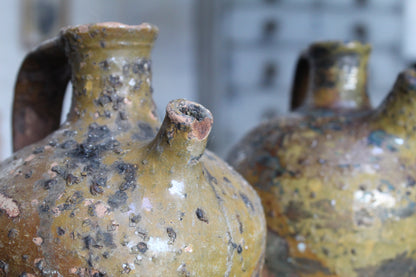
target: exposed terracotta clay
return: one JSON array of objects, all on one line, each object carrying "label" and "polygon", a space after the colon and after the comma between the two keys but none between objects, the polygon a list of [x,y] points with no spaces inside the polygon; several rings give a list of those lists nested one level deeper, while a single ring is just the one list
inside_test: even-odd
[{"label": "exposed terracotta clay", "polygon": [[20,213],[19,209],[17,205],[16,201],[11,198],[9,198],[2,194],[0,194],[0,210],[1,210],[5,211],[8,216],[12,218],[15,217],[17,217]]}]

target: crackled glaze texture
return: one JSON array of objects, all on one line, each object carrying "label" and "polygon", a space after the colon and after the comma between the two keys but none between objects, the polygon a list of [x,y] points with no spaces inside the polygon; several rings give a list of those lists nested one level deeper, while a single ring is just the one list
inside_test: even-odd
[{"label": "crackled glaze texture", "polygon": [[[359,99],[347,109],[339,107],[344,98],[331,84],[326,76],[334,75],[313,76],[315,72],[322,72],[322,69],[309,69],[309,85],[314,82],[310,79],[319,79],[328,87],[329,99],[337,99],[331,106],[330,101],[322,108],[310,101],[299,101],[296,111],[286,116],[269,121],[252,131],[230,154],[229,162],[255,187],[261,198],[265,210],[268,229],[265,276],[314,276],[361,277],[416,276],[416,242],[413,229],[416,224],[415,203],[416,187],[416,120],[416,71],[408,70],[400,74],[391,92],[381,106],[374,110],[369,110],[366,93],[362,86],[356,86],[360,91],[352,91]],[[323,93],[320,85],[320,92],[300,90],[301,95],[311,94],[310,99],[320,98]],[[332,50],[325,43],[320,50],[321,61],[324,53],[332,57]],[[331,73],[344,74],[336,68],[336,63],[324,63]],[[345,76],[340,76],[335,80],[346,80]],[[323,60],[337,60],[331,57]]]},{"label": "crackled glaze texture", "polygon": [[[128,26],[117,23],[104,23],[64,29],[59,37],[29,54],[21,69],[17,83],[14,110],[14,149],[22,148],[0,166],[0,276],[256,276],[260,274],[264,258],[266,224],[260,200],[255,191],[223,161],[205,149],[213,120],[211,113],[199,104],[184,100],[171,101],[166,110],[166,116],[161,126],[152,100],[150,51],[158,29],[148,24]],[[63,90],[70,74],[74,90],[72,107],[66,122],[46,138],[27,146],[40,129],[45,134],[56,128],[56,118],[50,118],[51,114],[59,114]],[[55,81],[43,76],[44,72],[64,74]],[[51,109],[43,113],[36,110],[43,106]],[[64,65],[68,59],[70,68]],[[59,107],[53,106],[54,100]]]}]

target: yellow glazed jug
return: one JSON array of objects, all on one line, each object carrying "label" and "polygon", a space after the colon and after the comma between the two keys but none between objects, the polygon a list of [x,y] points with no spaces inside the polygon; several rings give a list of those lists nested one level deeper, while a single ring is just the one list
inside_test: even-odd
[{"label": "yellow glazed jug", "polygon": [[400,74],[391,92],[377,109],[370,109],[365,88],[366,65],[369,46],[354,43],[327,42],[311,45],[300,61],[295,80],[292,105],[295,110],[287,116],[270,120],[249,133],[230,154],[230,163],[255,187],[261,198],[265,210],[268,227],[266,258],[267,276],[326,276],[349,277],[416,276],[416,242],[413,229],[416,225],[415,205],[416,185],[416,71],[409,69]]},{"label": "yellow glazed jug", "polygon": [[[152,98],[150,51],[157,33],[156,27],[145,23],[137,26],[130,26],[117,23],[103,23],[66,28],[56,39],[47,42],[26,57],[18,76],[14,104],[14,156],[0,164],[0,276],[151,276],[257,276],[262,268],[265,245],[265,220],[260,200],[254,190],[224,162],[205,149],[213,120],[211,113],[199,104],[184,100],[176,100],[169,103],[164,121],[160,125]],[[59,128],[59,118],[64,90],[70,77],[73,85],[72,106],[66,122]]]}]

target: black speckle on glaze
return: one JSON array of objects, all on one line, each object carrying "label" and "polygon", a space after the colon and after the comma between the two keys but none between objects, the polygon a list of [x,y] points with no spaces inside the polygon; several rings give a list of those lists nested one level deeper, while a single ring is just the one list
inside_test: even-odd
[{"label": "black speckle on glaze", "polygon": [[61,148],[64,149],[69,149],[78,143],[75,140],[71,139],[66,141],[65,141],[61,144],[60,145]]},{"label": "black speckle on glaze", "polygon": [[57,181],[54,177],[53,179],[49,179],[45,181],[44,180],[44,184],[43,186],[45,190],[48,190],[55,186],[56,186],[57,182]]},{"label": "black speckle on glaze", "polygon": [[119,114],[120,121],[121,119],[123,121],[128,119],[128,116],[126,112],[122,111],[120,111]]},{"label": "black speckle on glaze", "polygon": [[63,134],[65,137],[71,137],[75,136],[76,132],[77,131],[69,130],[65,130]]},{"label": "black speckle on glaze", "polygon": [[136,181],[137,169],[137,165],[121,162],[117,162],[114,164],[118,174],[123,175],[124,181],[119,187],[120,192],[121,191],[125,191],[129,189],[130,187],[133,191],[136,187]]},{"label": "black speckle on glaze", "polygon": [[58,141],[54,139],[55,140],[51,140],[48,142],[49,146],[54,147],[56,147],[58,145]]},{"label": "black speckle on glaze", "polygon": [[65,179],[66,184],[67,186],[71,186],[71,185],[80,183],[80,178],[77,177],[72,174],[68,174]]},{"label": "black speckle on glaze", "polygon": [[111,102],[111,97],[108,95],[101,95],[96,101],[96,103],[103,107],[107,104]]},{"label": "black speckle on glaze", "polygon": [[62,236],[65,235],[66,231],[61,227],[57,227],[57,234],[58,236]]},{"label": "black speckle on glaze", "polygon": [[57,166],[53,166],[51,169],[51,171],[56,173],[57,175],[62,177],[66,176],[66,171],[63,167]]},{"label": "black speckle on glaze", "polygon": [[217,179],[206,169],[203,172],[204,176],[206,176],[206,178],[211,185],[217,185],[218,183]]},{"label": "black speckle on glaze", "polygon": [[94,182],[90,185],[90,193],[94,196],[96,196],[98,194],[102,194],[104,191],[103,187]]},{"label": "black speckle on glaze", "polygon": [[122,84],[120,78],[120,76],[115,75],[111,75],[108,77],[108,81],[111,86],[115,88],[121,86]]},{"label": "black speckle on glaze", "polygon": [[93,123],[89,125],[88,133],[88,137],[86,143],[95,143],[104,139],[110,136],[110,131],[107,126],[103,125],[99,125],[95,123]]},{"label": "black speckle on glaze", "polygon": [[173,229],[174,228],[169,227],[166,229],[169,239],[169,244],[173,244],[175,242],[177,234],[176,233]]},{"label": "black speckle on glaze", "polygon": [[383,130],[375,130],[370,133],[367,139],[367,143],[370,145],[381,147],[385,146],[389,151],[394,152],[398,151],[397,144],[395,144],[393,140],[396,138],[394,135],[389,134]]},{"label": "black speckle on glaze", "polygon": [[9,272],[9,265],[5,262],[1,260],[0,261],[0,270],[1,270],[0,272],[2,272],[7,275]]},{"label": "black speckle on glaze", "polygon": [[255,211],[255,209],[251,201],[247,196],[247,195],[241,192],[239,194],[241,198],[244,202],[247,207],[248,208],[249,208],[253,211]]},{"label": "black speckle on glaze", "polygon": [[34,149],[33,154],[39,154],[44,152],[44,147],[43,146],[35,148],[35,151]]},{"label": "black speckle on glaze", "polygon": [[107,71],[109,68],[109,64],[107,60],[102,60],[104,61],[99,62],[99,66],[102,70]]},{"label": "black speckle on glaze", "polygon": [[132,227],[136,227],[136,225],[140,222],[142,217],[141,216],[140,214],[131,214],[129,217],[129,226]]},{"label": "black speckle on glaze", "polygon": [[139,242],[137,246],[138,249],[140,253],[145,253],[148,249],[148,248],[147,244],[143,242]]},{"label": "black speckle on glaze", "polygon": [[101,242],[102,240],[105,246],[113,249],[117,248],[116,244],[114,242],[113,234],[112,234],[109,232],[103,232],[105,233],[101,233],[97,234],[97,238],[99,238]]},{"label": "black speckle on glaze", "polygon": [[39,205],[39,209],[38,207],[39,213],[43,214],[41,213],[48,213],[50,210],[50,208],[48,204],[47,205],[46,203]]},{"label": "black speckle on glaze", "polygon": [[408,258],[407,251],[403,253],[398,255],[394,258],[385,260],[381,262],[379,266],[370,267],[357,269],[358,277],[379,277],[402,276],[416,276],[416,261],[409,257]]},{"label": "black speckle on glaze", "polygon": [[42,271],[45,267],[45,261],[43,259],[39,260],[36,264],[35,262],[35,267],[40,270]]},{"label": "black speckle on glaze", "polygon": [[388,135],[387,134],[384,130],[377,130],[372,132],[371,132],[368,137],[367,142],[368,140],[368,144],[374,145],[380,147],[382,146],[383,142]]},{"label": "black speckle on glaze", "polygon": [[241,221],[240,216],[239,214],[236,214],[236,217],[239,224],[239,230],[240,234],[243,234],[244,230],[244,227]]},{"label": "black speckle on glaze", "polygon": [[96,245],[95,239],[89,235],[83,238],[84,243],[84,247],[89,250]]},{"label": "black speckle on glaze", "polygon": [[118,208],[122,205],[125,204],[128,198],[127,194],[123,191],[117,191],[116,193],[110,196],[108,200],[108,204],[113,208]]},{"label": "black speckle on glaze", "polygon": [[130,68],[130,64],[125,64],[124,66],[123,64],[122,72],[123,70],[123,75],[127,76],[128,74],[129,76]]},{"label": "black speckle on glaze", "polygon": [[137,125],[139,131],[133,134],[132,137],[133,139],[138,140],[144,140],[153,138],[156,134],[155,130],[152,127],[152,126],[145,122],[139,122]]},{"label": "black speckle on glaze", "polygon": [[310,274],[322,273],[325,275],[331,275],[331,273],[329,269],[322,265],[319,261],[315,261],[310,259],[304,258],[295,258],[294,260],[296,265],[299,269],[298,270],[303,273]]},{"label": "black speckle on glaze", "polygon": [[28,179],[32,177],[33,172],[34,171],[30,170],[29,171],[25,173],[24,177],[26,178],[24,179]]},{"label": "black speckle on glaze", "polygon": [[415,187],[416,183],[416,180],[411,176],[407,176],[407,182],[406,186],[409,187],[413,187],[411,188]]},{"label": "black speckle on glaze", "polygon": [[14,239],[16,238],[18,234],[18,230],[17,230],[13,228],[9,230],[8,234],[8,238],[10,239]]},{"label": "black speckle on glaze", "polygon": [[143,74],[149,73],[151,70],[151,61],[147,59],[139,59],[137,63],[133,64],[132,69],[133,73],[142,75]]},{"label": "black speckle on glaze", "polygon": [[208,218],[205,212],[205,211],[200,208],[197,208],[196,211],[196,215],[199,220],[204,222],[208,224],[209,222]]}]

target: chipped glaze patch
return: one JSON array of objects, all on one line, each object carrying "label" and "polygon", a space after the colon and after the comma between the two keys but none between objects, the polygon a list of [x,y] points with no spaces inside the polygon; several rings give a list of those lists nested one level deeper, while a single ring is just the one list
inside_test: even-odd
[{"label": "chipped glaze patch", "polygon": [[143,209],[147,211],[151,211],[152,210],[152,206],[151,202],[149,198],[143,198],[142,207]]},{"label": "chipped glaze patch", "polygon": [[305,243],[298,243],[297,247],[300,252],[305,252],[306,248],[306,247]]},{"label": "chipped glaze patch", "polygon": [[20,213],[20,211],[16,202],[11,198],[4,196],[6,195],[0,194],[0,209],[5,211],[9,217],[13,218],[18,216]]},{"label": "chipped glaze patch", "polygon": [[183,198],[185,197],[184,188],[184,183],[179,181],[173,180],[171,182],[171,187],[169,189],[170,194],[179,196],[179,197]]},{"label": "chipped glaze patch", "polygon": [[367,192],[360,190],[359,190],[354,193],[354,199],[356,203],[364,204],[368,204],[374,208],[380,206],[388,208],[393,208],[396,204],[396,199],[390,194],[381,192],[377,190],[374,190]]},{"label": "chipped glaze patch", "polygon": [[383,154],[384,151],[383,150],[381,147],[376,147],[378,146],[374,147],[371,151],[373,155],[378,155]]},{"label": "chipped glaze patch", "polygon": [[34,237],[36,238],[32,238],[34,239],[32,240],[35,244],[39,246],[42,245],[43,241],[44,240],[40,237]]},{"label": "chipped glaze patch", "polygon": [[35,155],[33,154],[30,155],[23,161],[28,162],[34,159],[35,157]]},{"label": "chipped glaze patch", "polygon": [[105,216],[105,215],[109,213],[109,209],[110,207],[101,202],[100,202],[95,205],[95,210],[97,217],[101,218]]},{"label": "chipped glaze patch", "polygon": [[191,245],[189,245],[185,247],[184,250],[184,251],[188,253],[192,253],[193,251],[193,246]]},{"label": "chipped glaze patch", "polygon": [[131,79],[128,84],[132,87],[134,87],[136,83],[137,82],[133,79]]},{"label": "chipped glaze patch", "polygon": [[172,251],[172,247],[169,246],[168,242],[169,242],[168,240],[164,240],[160,238],[158,238],[150,237],[149,241],[147,243],[149,250],[155,253],[159,253]]}]

